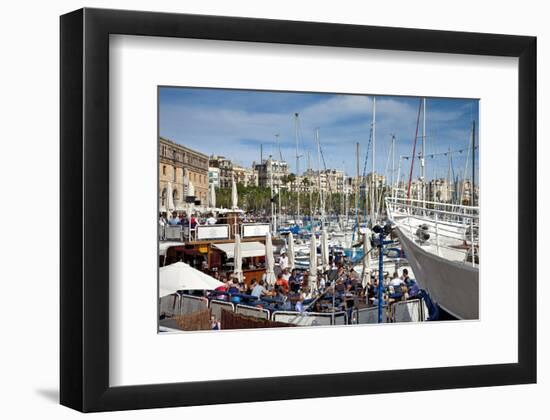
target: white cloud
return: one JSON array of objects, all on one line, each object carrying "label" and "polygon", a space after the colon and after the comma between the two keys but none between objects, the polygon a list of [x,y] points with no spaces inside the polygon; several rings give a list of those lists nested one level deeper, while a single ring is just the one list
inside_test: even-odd
[{"label": "white cloud", "polygon": [[[294,170],[295,161],[294,132],[294,113],[249,111],[196,104],[161,105],[161,134],[208,154],[223,154],[245,166],[260,159],[260,144],[264,144],[264,156],[271,154],[278,158],[279,152],[275,144],[275,133],[279,133],[283,156]],[[360,141],[362,154],[360,158],[362,167],[369,136],[372,118],[372,98],[358,95],[337,95],[299,109],[302,139],[299,146],[302,157],[300,165],[303,170],[307,166],[307,151],[312,152],[312,166],[316,167],[316,147],[314,141],[314,129],[320,127],[321,141],[327,165],[340,168],[344,162],[348,172],[353,173],[355,169],[355,143]],[[377,169],[383,171],[387,162],[391,133],[397,136],[396,156],[410,154],[416,127],[418,112],[416,101],[406,101],[388,97],[376,97]],[[459,141],[468,133],[463,130],[448,127],[462,115],[461,111],[431,110],[428,106],[428,133],[434,134],[429,139],[438,152],[436,140],[440,140],[437,135],[445,128],[445,143]],[[463,143],[467,145],[467,138]]]}]

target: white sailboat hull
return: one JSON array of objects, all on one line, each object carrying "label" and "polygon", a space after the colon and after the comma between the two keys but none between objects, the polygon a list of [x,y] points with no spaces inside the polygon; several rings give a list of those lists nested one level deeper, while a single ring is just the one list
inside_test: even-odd
[{"label": "white sailboat hull", "polygon": [[479,268],[465,263],[446,259],[424,249],[403,232],[401,227],[397,227],[397,232],[408,261],[417,277],[416,279],[420,286],[427,291],[430,295],[443,309],[459,319],[475,320],[479,318]]}]

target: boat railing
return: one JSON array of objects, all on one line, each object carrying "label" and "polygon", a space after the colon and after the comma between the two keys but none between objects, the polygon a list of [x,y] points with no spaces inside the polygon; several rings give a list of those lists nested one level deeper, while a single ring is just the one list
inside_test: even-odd
[{"label": "boat railing", "polygon": [[[442,248],[463,253],[463,259],[475,266],[479,259],[479,207],[409,199],[386,197],[386,206],[389,218],[395,223],[402,226],[408,230],[411,237],[415,237],[419,225],[427,225],[435,234],[435,243],[438,256],[442,256]],[[461,240],[461,244],[456,243]]]},{"label": "boat railing", "polygon": [[348,317],[346,311],[330,312],[307,312],[285,311],[279,310],[273,312],[271,318],[272,321],[298,325],[303,326],[340,325],[348,325]]},{"label": "boat railing", "polygon": [[[301,326],[321,326],[357,324],[378,324],[378,306],[373,306],[362,308],[354,308],[348,311],[320,312],[274,310],[243,304],[234,304],[228,301],[216,299],[209,299],[184,293],[175,293],[160,299],[160,313],[170,317],[193,314],[209,308],[212,315],[221,320],[221,312],[225,310],[238,314]],[[386,323],[397,322],[419,322],[426,321],[428,317],[427,311],[423,299],[413,298],[406,301],[398,301],[383,305],[383,317],[382,322]]]}]

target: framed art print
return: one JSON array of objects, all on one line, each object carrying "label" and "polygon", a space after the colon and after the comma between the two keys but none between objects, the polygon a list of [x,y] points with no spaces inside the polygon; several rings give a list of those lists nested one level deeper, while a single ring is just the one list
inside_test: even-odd
[{"label": "framed art print", "polygon": [[61,403],[84,412],[530,383],[536,381],[536,58],[536,41],[534,37],[242,18],[91,9],[83,9],[61,16]]}]

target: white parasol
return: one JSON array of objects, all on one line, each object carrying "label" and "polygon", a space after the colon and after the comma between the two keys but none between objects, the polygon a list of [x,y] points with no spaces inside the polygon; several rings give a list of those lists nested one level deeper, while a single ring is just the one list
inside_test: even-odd
[{"label": "white parasol", "polygon": [[314,232],[311,236],[310,249],[310,268],[309,281],[310,291],[312,295],[318,290],[317,283],[317,271],[318,267],[317,258],[317,252],[316,237]]},{"label": "white parasol", "polygon": [[216,208],[216,193],[214,184],[210,184],[209,197],[209,207],[214,208],[212,209]]},{"label": "white parasol", "polygon": [[328,269],[329,263],[329,255],[328,240],[327,235],[325,230],[321,230],[321,258],[322,270],[324,271]]},{"label": "white parasol", "polygon": [[370,230],[366,229],[363,240],[363,250],[364,254],[363,259],[362,284],[363,288],[367,287],[367,284],[370,278],[370,252],[371,248],[370,237]]},{"label": "white parasol", "polygon": [[174,293],[180,290],[213,290],[225,284],[204,273],[182,262],[176,262],[176,263],[159,268],[159,297],[163,297]]},{"label": "white parasol", "polygon": [[175,207],[173,199],[173,193],[172,186],[171,182],[168,182],[167,187],[166,207],[167,217],[171,219],[171,212],[175,210]]},{"label": "white parasol", "polygon": [[241,283],[244,281],[242,267],[242,256],[240,236],[239,234],[235,234],[234,255],[234,274],[239,283]]},{"label": "white parasol", "polygon": [[266,234],[266,280],[267,284],[271,285],[275,284],[274,262],[273,249],[271,235],[268,231]]},{"label": "white parasol", "polygon": [[292,232],[289,232],[287,240],[288,242],[287,249],[289,265],[289,266],[292,271],[295,267],[295,260],[294,245],[294,241]]},{"label": "white parasol", "polygon": [[231,198],[232,206],[232,210],[234,210],[238,209],[238,197],[237,188],[234,176],[232,178],[232,191]]}]

